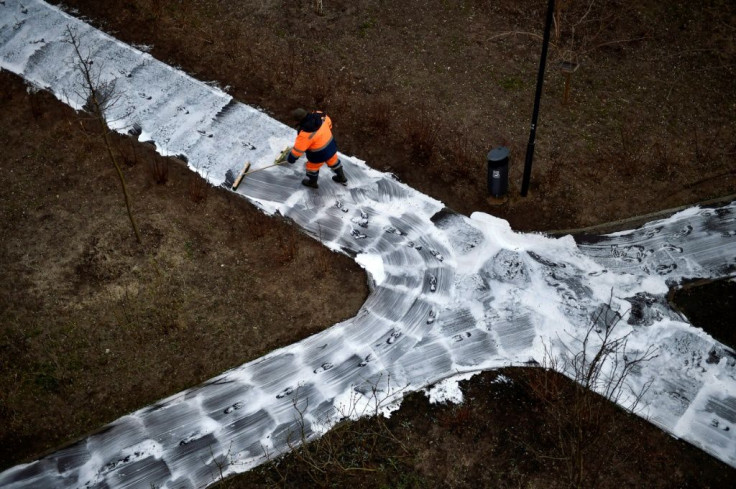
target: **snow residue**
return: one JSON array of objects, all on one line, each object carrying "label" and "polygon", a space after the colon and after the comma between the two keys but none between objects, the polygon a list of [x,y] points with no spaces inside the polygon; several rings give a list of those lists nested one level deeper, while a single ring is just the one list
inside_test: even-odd
[{"label": "snow residue", "polygon": [[461,382],[469,379],[478,373],[472,372],[457,375],[443,380],[423,390],[429,399],[430,403],[434,404],[441,403],[448,403],[459,404],[464,401],[463,394],[459,384]]},{"label": "snow residue", "polygon": [[369,273],[376,285],[380,285],[384,281],[386,276],[382,259],[379,255],[362,253],[357,255],[355,258],[356,262]]},{"label": "snow residue", "polygon": [[492,381],[492,383],[503,384],[510,384],[514,382],[508,377],[504,375],[500,374]]},{"label": "snow residue", "polygon": [[164,452],[164,451],[160,444],[152,440],[145,440],[137,444],[126,448],[121,451],[122,457],[128,458],[132,461],[152,456],[160,459]]}]

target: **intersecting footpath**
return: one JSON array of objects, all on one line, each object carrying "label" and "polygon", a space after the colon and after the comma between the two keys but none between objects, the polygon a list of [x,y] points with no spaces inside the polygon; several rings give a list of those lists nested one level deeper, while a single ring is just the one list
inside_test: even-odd
[{"label": "intersecting footpath", "polygon": [[[693,208],[627,232],[578,239],[512,232],[506,221],[481,213],[463,216],[353,157],[340,155],[349,181],[347,188],[324,178],[319,190],[301,187],[302,165],[285,165],[251,175],[236,192],[266,213],[290,220],[331,249],[354,257],[368,272],[371,294],[356,316],[304,340],[219,375],[209,381],[123,417],[81,441],[37,461],[1,472],[0,488],[200,488],[226,475],[245,471],[323,433],[340,420],[390,410],[406,393],[420,390],[451,377],[512,365],[553,367],[575,380],[577,362],[594,354],[604,341],[625,339],[625,347],[601,365],[602,378],[618,379],[623,369],[645,356],[649,359],[628,370],[615,402],[732,466],[736,466],[736,355],[669,307],[665,294],[685,279],[736,277],[736,203],[716,208]],[[41,1],[0,1],[0,68],[14,72],[35,88],[47,90],[77,110],[84,106],[71,46],[66,40],[70,29],[99,69],[100,82],[114,85],[120,98],[107,114],[111,127],[153,144],[162,155],[177,155],[213,184],[228,188],[246,160],[256,169],[268,165],[295,137],[295,131],[255,109],[238,102],[219,89],[199,81]],[[604,382],[589,386],[604,394],[611,384]]]}]

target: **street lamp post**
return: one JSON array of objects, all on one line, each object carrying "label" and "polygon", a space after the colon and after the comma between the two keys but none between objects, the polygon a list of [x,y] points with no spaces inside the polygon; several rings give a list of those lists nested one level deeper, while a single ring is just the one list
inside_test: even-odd
[{"label": "street lamp post", "polygon": [[531,173],[535,143],[536,129],[543,84],[547,53],[551,28],[554,12],[554,0],[548,0],[548,8],[545,26],[541,56],[538,74],[535,98],[531,126],[529,140],[527,148],[523,178],[521,190],[521,194],[524,198],[527,195]]}]

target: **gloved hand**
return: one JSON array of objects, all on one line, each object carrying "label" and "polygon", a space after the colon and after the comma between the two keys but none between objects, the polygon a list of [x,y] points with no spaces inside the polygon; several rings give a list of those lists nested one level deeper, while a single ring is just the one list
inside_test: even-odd
[{"label": "gloved hand", "polygon": [[288,155],[287,160],[289,164],[294,164],[297,160],[299,158],[295,157],[291,152]]}]

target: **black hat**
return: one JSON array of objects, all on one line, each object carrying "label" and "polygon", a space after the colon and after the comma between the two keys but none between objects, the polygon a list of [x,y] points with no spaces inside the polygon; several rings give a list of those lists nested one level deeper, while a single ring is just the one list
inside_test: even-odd
[{"label": "black hat", "polygon": [[306,110],[302,108],[298,108],[293,110],[291,114],[293,119],[297,122],[301,122],[307,115],[308,114]]}]

